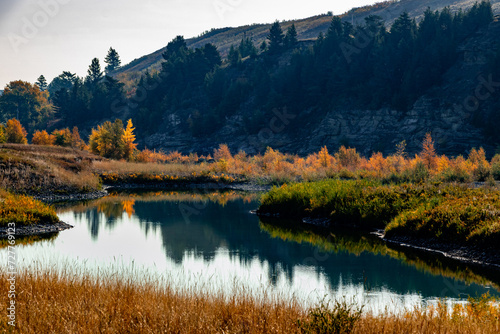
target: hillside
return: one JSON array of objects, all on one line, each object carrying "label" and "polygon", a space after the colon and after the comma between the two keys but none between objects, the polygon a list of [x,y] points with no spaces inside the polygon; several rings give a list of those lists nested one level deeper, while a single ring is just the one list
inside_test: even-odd
[{"label": "hillside", "polygon": [[[272,37],[264,49],[258,51],[248,34],[225,56],[214,44],[203,44],[210,40],[222,42],[222,37],[237,30],[231,29],[214,30],[195,40],[185,40],[181,35],[169,42],[164,53],[165,58],[158,71],[134,72],[131,68],[147,68],[139,61],[120,75],[128,76],[126,89],[118,80],[107,76],[98,81],[59,77],[65,86],[51,93],[50,99],[57,111],[54,128],[78,127],[86,138],[91,130],[106,121],[133,119],[139,148],[206,155],[225,142],[233,152],[244,151],[248,154],[264,153],[268,147],[305,156],[326,146],[333,152],[343,145],[353,147],[367,157],[373,152],[394,153],[396,145],[406,140],[409,155],[419,152],[424,135],[430,132],[436,141],[438,154],[454,155],[467,154],[474,147],[484,147],[490,158],[500,146],[500,134],[496,125],[500,120],[500,22],[490,1],[483,1],[461,11],[457,10],[459,3],[469,6],[470,2],[453,2],[455,9],[427,10],[425,5],[443,5],[451,2],[418,2],[408,1],[386,3],[355,10],[341,17],[324,15],[296,22],[297,32],[287,30],[287,23],[275,22],[271,27],[259,25],[239,29],[251,29]],[[370,16],[360,25],[351,24],[359,16],[378,13],[391,15]],[[16,111],[17,104],[4,98],[6,110]],[[327,21],[329,26],[325,33],[312,37]],[[395,20],[390,21],[397,11],[403,11]]]},{"label": "hillside", "polygon": [[[364,18],[370,15],[378,15],[388,24],[392,23],[402,12],[406,11],[417,20],[421,18],[427,7],[433,10],[439,10],[447,6],[454,12],[460,9],[470,8],[476,1],[472,0],[403,0],[399,1],[388,1],[365,7],[355,8],[342,15],[342,19],[355,24],[364,24]],[[265,24],[256,24],[237,27],[214,29],[197,37],[186,39],[187,46],[191,48],[197,48],[209,43],[216,45],[223,56],[227,55],[231,45],[238,45],[242,39],[247,37],[251,38],[257,47],[267,38],[271,23]],[[296,27],[299,40],[316,39],[320,32],[326,32],[331,22],[332,17],[326,14],[298,20],[282,22],[283,31],[287,29],[293,22]],[[166,47],[153,53],[141,57],[122,67],[115,75],[133,77],[133,72],[141,72],[147,69],[161,69],[160,63],[163,61],[162,54],[166,51]],[[491,0],[493,9],[496,14],[500,14],[500,0]]]}]

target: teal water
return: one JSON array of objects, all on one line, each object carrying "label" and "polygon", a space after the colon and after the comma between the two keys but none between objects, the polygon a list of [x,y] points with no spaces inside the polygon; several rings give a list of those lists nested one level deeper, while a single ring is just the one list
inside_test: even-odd
[{"label": "teal water", "polygon": [[434,257],[389,248],[377,239],[366,234],[338,231],[330,242],[339,246],[334,250],[306,242],[304,238],[290,238],[283,229],[268,222],[261,222],[259,218],[250,212],[258,207],[258,197],[246,194],[226,193],[222,194],[174,193],[161,192],[142,194],[122,194],[92,202],[72,204],[58,209],[59,219],[75,226],[46,241],[17,246],[20,266],[36,263],[45,268],[66,261],[77,267],[81,265],[87,268],[127,267],[131,266],[163,274],[180,287],[193,284],[203,289],[228,291],[236,285],[245,286],[248,291],[264,291],[268,294],[295,299],[306,305],[313,304],[325,297],[334,298],[346,297],[364,305],[375,312],[386,309],[395,310],[436,301],[444,297],[448,303],[464,302],[469,295],[476,296],[489,292],[494,295],[498,294],[492,275],[478,273],[472,268]]}]

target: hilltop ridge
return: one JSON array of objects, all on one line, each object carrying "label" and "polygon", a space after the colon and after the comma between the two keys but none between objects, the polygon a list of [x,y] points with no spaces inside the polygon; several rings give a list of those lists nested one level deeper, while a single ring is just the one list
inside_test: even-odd
[{"label": "hilltop ridge", "polygon": [[[375,15],[380,16],[387,24],[391,24],[399,15],[406,10],[412,18],[420,19],[428,6],[432,10],[440,10],[446,7],[450,7],[451,11],[455,12],[461,9],[466,10],[475,4],[476,0],[402,0],[398,1],[390,0],[363,7],[355,8],[339,16],[344,20],[357,24],[362,24],[366,16]],[[238,27],[229,27],[214,29],[204,33],[197,37],[186,39],[187,46],[191,48],[198,48],[208,43],[216,45],[223,56],[226,56],[231,46],[239,44],[242,38],[250,37],[256,46],[260,45],[266,38],[272,23],[246,25]],[[326,32],[331,22],[332,16],[328,14],[323,14],[307,18],[280,22],[285,31],[292,23],[296,26],[299,40],[316,39],[320,32]],[[117,71],[115,75],[130,75],[135,72],[143,72],[147,70],[160,70],[163,59],[162,54],[166,51],[166,47],[134,60]],[[500,14],[500,0],[490,0],[495,14]]]}]

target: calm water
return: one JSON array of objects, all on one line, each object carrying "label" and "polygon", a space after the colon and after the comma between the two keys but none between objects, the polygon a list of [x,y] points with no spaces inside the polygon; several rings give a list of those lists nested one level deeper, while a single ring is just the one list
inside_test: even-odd
[{"label": "calm water", "polygon": [[196,193],[159,192],[138,194],[116,194],[110,197],[87,203],[78,203],[57,209],[60,219],[76,227],[62,232],[48,240],[17,247],[21,266],[35,262],[46,268],[65,261],[74,265],[89,268],[140,268],[164,275],[180,287],[195,285],[200,288],[228,291],[238,285],[245,286],[248,291],[263,292],[288,298],[293,297],[305,304],[315,303],[326,295],[333,298],[344,296],[366,305],[365,308],[376,312],[384,309],[399,310],[403,307],[433,302],[443,297],[450,303],[465,301],[468,295],[476,296],[488,292],[497,295],[494,275],[479,273],[473,269],[431,257],[388,248],[385,244],[370,236],[339,231],[328,237],[314,237],[306,233],[292,233],[276,222],[263,222],[249,211],[258,207],[258,197],[252,194],[222,193]]}]

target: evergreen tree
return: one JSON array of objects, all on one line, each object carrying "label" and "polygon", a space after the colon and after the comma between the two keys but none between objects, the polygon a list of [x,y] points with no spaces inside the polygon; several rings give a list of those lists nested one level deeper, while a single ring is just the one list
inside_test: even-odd
[{"label": "evergreen tree", "polygon": [[257,56],[257,50],[254,45],[251,39],[249,38],[243,38],[241,41],[238,49],[242,58],[245,58],[249,56],[253,58]]},{"label": "evergreen tree", "polygon": [[76,74],[72,73],[68,71],[62,71],[64,72],[57,77],[52,80],[48,87],[48,90],[51,96],[52,96],[57,92],[62,89],[66,90],[67,91],[71,90],[73,84],[77,78]]},{"label": "evergreen tree", "polygon": [[116,50],[111,47],[110,48],[107,55],[105,59],[105,63],[108,65],[105,68],[106,73],[110,73],[114,71],[121,66],[121,62],[120,58]]},{"label": "evergreen tree", "polygon": [[100,63],[98,58],[94,58],[91,63],[87,72],[88,74],[86,78],[86,81],[90,83],[91,85],[95,85],[100,82],[100,81],[103,77],[103,73],[101,69]]},{"label": "evergreen tree", "polygon": [[42,74],[41,76],[39,76],[36,83],[34,84],[38,85],[38,86],[41,91],[45,91],[48,87],[48,85],[46,79]]},{"label": "evergreen tree", "polygon": [[298,41],[297,36],[297,32],[294,24],[292,24],[288,29],[285,38],[285,43],[287,48],[294,48],[296,45]]},{"label": "evergreen tree", "polygon": [[208,43],[202,48],[202,50],[203,54],[207,62],[208,67],[211,69],[216,66],[220,66],[222,64],[222,60],[219,52],[217,48],[214,44]]},{"label": "evergreen tree", "polygon": [[269,41],[269,52],[272,53],[277,53],[282,50],[283,45],[284,41],[284,34],[281,27],[279,23],[279,21],[275,21],[275,23],[271,26],[268,37],[267,38]]},{"label": "evergreen tree", "polygon": [[239,50],[233,46],[232,44],[228,53],[228,62],[229,62],[231,66],[236,66],[240,64],[241,62],[241,56]]},{"label": "evergreen tree", "polygon": [[268,48],[268,45],[265,39],[261,44],[260,47],[261,52],[265,52]]}]

